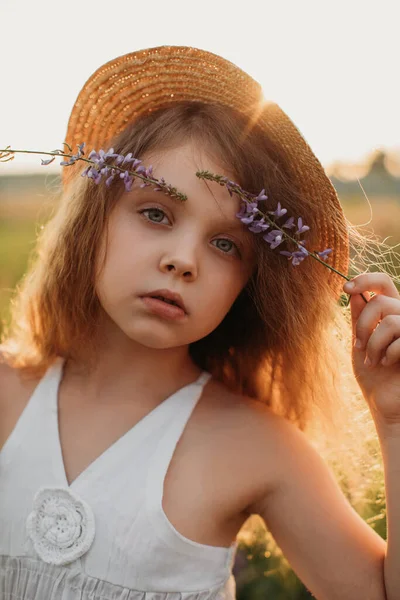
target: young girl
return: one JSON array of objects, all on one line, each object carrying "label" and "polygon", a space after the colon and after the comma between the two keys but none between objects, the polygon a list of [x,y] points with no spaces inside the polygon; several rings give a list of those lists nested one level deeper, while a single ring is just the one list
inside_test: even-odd
[{"label": "young girl", "polygon": [[[387,273],[361,273],[345,291],[351,294],[351,324],[339,302],[348,270],[350,230],[328,176],[295,126],[276,104],[264,102],[259,85],[236,66],[208,52],[186,47],[161,47],[121,56],[96,70],[79,94],[70,117],[66,140],[74,148],[84,142],[101,165],[118,163],[161,181],[161,192],[138,176],[134,181],[116,176],[102,182],[99,172],[74,159],[64,169],[61,203],[41,235],[36,255],[14,301],[10,328],[3,338],[0,395],[0,594],[2,600],[173,600],[235,599],[233,568],[238,532],[250,515],[260,515],[299,577],[315,597],[327,600],[396,600],[400,594],[400,295]],[[315,423],[334,420],[352,398],[342,397],[340,359],[348,329],[353,342],[358,338],[361,346],[351,348],[355,379],[371,412],[381,447],[385,470],[388,517],[388,544],[353,510],[325,462],[306,435]],[[258,228],[226,181],[256,195],[259,209],[271,213],[305,219],[304,246],[311,252],[333,251],[322,260],[284,255]],[[227,177],[219,184],[195,175],[204,170]]]}]

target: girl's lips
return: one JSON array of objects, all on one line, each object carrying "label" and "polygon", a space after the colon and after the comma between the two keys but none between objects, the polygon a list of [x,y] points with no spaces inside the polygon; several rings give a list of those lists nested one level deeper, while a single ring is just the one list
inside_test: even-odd
[{"label": "girl's lips", "polygon": [[181,308],[175,305],[170,304],[162,300],[150,297],[151,296],[142,296],[141,299],[145,305],[151,312],[169,320],[179,320],[183,319],[186,315],[185,311]]}]

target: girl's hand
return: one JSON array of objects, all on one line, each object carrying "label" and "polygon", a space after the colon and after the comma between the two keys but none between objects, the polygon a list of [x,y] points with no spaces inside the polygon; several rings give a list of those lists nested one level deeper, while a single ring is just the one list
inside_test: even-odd
[{"label": "girl's hand", "polygon": [[[374,418],[378,418],[379,422],[385,425],[400,424],[400,295],[390,277],[383,273],[369,273],[358,275],[352,280],[355,284],[354,289],[348,289],[347,282],[343,287],[344,291],[352,296],[350,301],[352,322],[353,342],[352,359],[354,373]],[[360,349],[355,346],[356,338],[362,343]],[[361,296],[360,292],[367,300],[366,304]],[[374,297],[368,292],[375,292]],[[382,365],[382,359],[387,360]],[[372,362],[368,366],[368,359]]]}]

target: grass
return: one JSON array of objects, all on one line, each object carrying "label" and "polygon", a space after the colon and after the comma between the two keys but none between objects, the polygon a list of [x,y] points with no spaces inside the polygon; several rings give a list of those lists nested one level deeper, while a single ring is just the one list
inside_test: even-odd
[{"label": "grass", "polygon": [[0,317],[2,321],[8,319],[10,298],[17,283],[23,276],[26,270],[29,256],[35,246],[36,232],[39,225],[30,219],[25,220],[8,218],[0,220]]}]

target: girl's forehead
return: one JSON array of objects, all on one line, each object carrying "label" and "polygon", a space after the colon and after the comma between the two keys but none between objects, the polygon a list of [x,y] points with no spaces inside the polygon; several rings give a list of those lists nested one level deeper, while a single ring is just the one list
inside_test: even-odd
[{"label": "girl's forehead", "polygon": [[143,154],[142,160],[145,167],[153,166],[153,175],[158,179],[164,178],[167,183],[177,188],[179,192],[186,194],[188,199],[184,203],[190,203],[200,199],[204,202],[205,198],[212,199],[231,211],[237,212],[241,203],[239,198],[235,194],[231,197],[225,186],[221,186],[214,182],[207,181],[196,176],[196,172],[206,170],[216,174],[225,176],[234,181],[235,177],[212,152],[201,144],[196,142],[186,142],[171,148],[156,150]]},{"label": "girl's forehead", "polygon": [[146,163],[150,160],[157,164],[166,168],[179,166],[180,169],[187,169],[194,173],[198,170],[204,170],[210,167],[217,169],[219,173],[226,175],[232,175],[232,173],[224,172],[228,169],[223,165],[223,161],[217,159],[218,152],[200,141],[193,140],[191,141],[184,141],[171,147],[156,149],[144,153],[142,157]]}]

